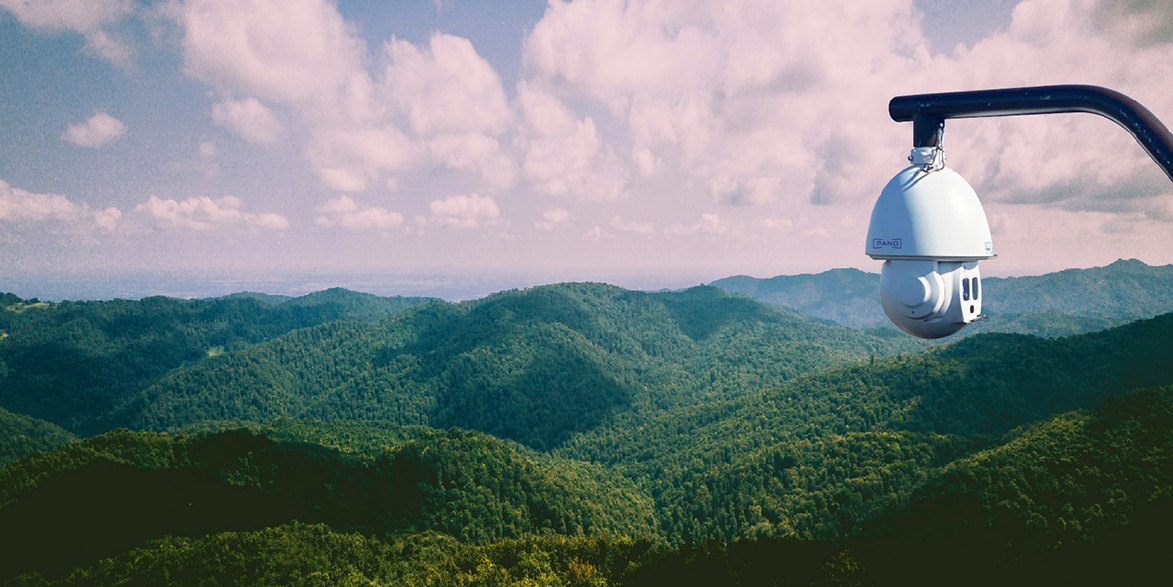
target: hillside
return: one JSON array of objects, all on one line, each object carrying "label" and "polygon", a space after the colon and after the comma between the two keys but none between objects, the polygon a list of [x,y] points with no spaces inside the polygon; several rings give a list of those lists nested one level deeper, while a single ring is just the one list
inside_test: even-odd
[{"label": "hillside", "polygon": [[[23,585],[132,583],[265,584],[300,574],[307,583],[492,584],[823,584],[904,584],[950,577],[947,582],[1006,583],[1011,576],[1079,578],[1081,565],[1127,558],[1138,569],[1151,562],[1136,556],[1172,518],[1173,313],[1090,334],[1053,339],[1013,334],[979,334],[931,348],[909,338],[840,327],[711,287],[651,294],[599,284],[562,284],[500,293],[475,302],[423,304],[374,321],[337,320],[288,332],[178,365],[120,402],[104,417],[133,426],[82,440],[23,415],[0,411],[10,445],[24,447],[0,473],[0,582]],[[239,296],[216,302],[281,309],[291,302]],[[56,307],[20,300],[9,311],[22,316]],[[327,291],[317,304],[352,299],[361,312],[363,296]],[[77,403],[73,417],[83,420],[105,406]],[[953,577],[977,556],[983,568]],[[197,333],[216,329],[196,319],[187,323]],[[907,577],[908,568],[926,568],[925,579]]]},{"label": "hillside", "polygon": [[340,320],[375,320],[432,300],[425,298],[382,298],[338,289],[275,304],[250,295],[204,300],[184,300],[162,297],[94,302],[31,303],[10,295],[0,311],[0,407],[45,420],[82,435],[96,433],[128,424],[115,413],[119,405],[172,370],[273,338],[293,330]]},{"label": "hillside", "polygon": [[40,452],[51,450],[75,440],[76,436],[51,423],[14,413],[0,407],[0,465]]},{"label": "hillside", "polygon": [[[1094,331],[1173,311],[1173,266],[1148,266],[1137,259],[1117,261],[1104,267],[1066,270],[1046,275],[1008,278],[986,277],[982,280],[985,293],[982,310],[991,319],[971,326],[962,332],[968,335],[984,332],[1006,332],[1055,337]],[[867,273],[854,269],[836,269],[813,275],[780,276],[762,279],[745,276],[735,276],[714,281],[710,285],[854,328],[888,327],[889,323],[880,306],[878,296],[879,273]]]},{"label": "hillside", "polygon": [[1014,335],[980,335],[920,354],[825,371],[800,378],[763,393],[701,406],[680,408],[635,424],[604,427],[577,437],[557,454],[615,467],[634,479],[642,479],[655,500],[662,533],[682,542],[729,541],[748,535],[835,539],[850,534],[858,523],[904,502],[932,468],[986,446],[992,439],[1018,426],[1070,410],[1093,406],[1128,389],[1173,384],[1173,313],[1112,330],[1063,339],[1044,339]]},{"label": "hillside", "polygon": [[834,269],[817,274],[786,275],[769,278],[758,278],[742,275],[719,279],[708,284],[729,292],[743,294],[773,305],[787,307],[799,312],[855,328],[862,328],[880,325],[882,320],[887,320],[878,302],[879,278],[878,273],[866,273],[857,269]]},{"label": "hillside", "polygon": [[[384,583],[402,585],[730,585],[837,584],[841,585],[1038,584],[1053,581],[1081,584],[1139,583],[1163,571],[1166,526],[1173,522],[1173,504],[1167,496],[1173,487],[1173,387],[1130,392],[1089,410],[1069,412],[1009,432],[986,448],[950,462],[930,465],[909,506],[893,508],[869,524],[867,530],[846,541],[798,540],[794,538],[752,537],[726,545],[711,543],[670,550],[616,535],[521,537],[469,542],[436,532],[413,532],[376,536],[296,521],[261,529],[217,531],[198,536],[169,535],[59,575],[51,566],[4,584],[27,585],[152,584],[284,584],[295,585]],[[853,449],[843,456],[863,456],[875,468],[899,466],[901,460],[872,459]],[[125,437],[100,449],[107,455],[128,447]],[[915,437],[901,440],[916,446]]]},{"label": "hillside", "polygon": [[[927,469],[928,473],[908,502],[867,523],[854,537],[840,542],[771,537],[687,547],[646,558],[622,582],[628,586],[673,584],[722,585],[830,584],[839,585],[934,585],[1145,584],[1164,572],[1168,528],[1173,519],[1173,388],[1167,387],[1130,392],[1091,409],[1066,413],[1011,431],[984,450]],[[840,482],[845,489],[870,485],[883,497],[885,470],[901,464],[900,459],[871,459],[867,453],[856,453],[871,469]],[[840,495],[832,495],[823,506],[835,509],[843,505]]]},{"label": "hillside", "polygon": [[[169,536],[200,536],[211,532],[256,530],[293,520],[329,524],[333,529],[380,535],[407,532],[439,532],[471,543],[517,537],[544,531],[567,535],[606,533],[650,537],[653,530],[650,503],[628,483],[587,465],[523,453],[492,437],[464,431],[415,430],[408,441],[392,430],[384,447],[343,452],[317,443],[277,440],[262,432],[238,430],[175,436],[123,431],[106,434],[0,468],[0,567],[10,574],[33,570],[55,573],[124,551],[147,539]],[[323,429],[312,427],[301,432],[312,436]]]},{"label": "hillside", "polygon": [[615,584],[648,553],[648,542],[621,537],[528,536],[485,544],[468,544],[438,533],[420,533],[378,539],[358,533],[337,532],[324,525],[312,525],[295,522],[255,531],[222,532],[197,538],[168,536],[50,581],[35,572],[5,584],[22,585],[259,585],[303,586],[344,585],[392,585],[436,587],[566,585],[601,587]]},{"label": "hillside", "polygon": [[170,373],[125,407],[126,420],[141,429],[163,430],[205,420],[267,420],[279,417],[374,420],[441,427],[458,426],[482,431],[543,450],[616,418],[744,395],[847,360],[864,358],[874,353],[918,348],[911,339],[888,342],[851,329],[820,323],[709,287],[678,293],[647,294],[600,284],[563,284],[502,293],[469,303],[424,305],[376,324],[334,323],[303,330]]}]

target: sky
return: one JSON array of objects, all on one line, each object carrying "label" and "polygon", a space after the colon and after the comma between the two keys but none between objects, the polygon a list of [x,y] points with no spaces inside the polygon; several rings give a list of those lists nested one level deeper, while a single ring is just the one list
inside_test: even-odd
[{"label": "sky", "polygon": [[[252,286],[273,290],[356,284],[383,293],[483,294],[500,287],[595,279],[632,287],[680,287],[738,273],[769,277],[848,267],[879,271],[862,250],[871,208],[883,184],[906,164],[912,126],[890,121],[887,100],[903,94],[1064,83],[1102,84],[1134,97],[1166,122],[1173,121],[1173,5],[1157,0],[910,1],[672,1],[251,0],[0,0],[0,290],[45,297],[223,293]],[[981,264],[986,275],[1034,274],[1134,257],[1153,265],[1173,263],[1173,185],[1126,132],[1101,117],[1076,114],[950,121],[944,138],[948,163],[974,186],[986,209],[998,258]],[[180,274],[204,286],[178,286]]]}]

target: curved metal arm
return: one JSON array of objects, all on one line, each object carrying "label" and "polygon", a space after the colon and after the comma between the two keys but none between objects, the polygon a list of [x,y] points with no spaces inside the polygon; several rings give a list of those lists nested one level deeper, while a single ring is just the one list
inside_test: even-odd
[{"label": "curved metal arm", "polygon": [[946,119],[1079,112],[1099,114],[1114,121],[1128,130],[1165,173],[1173,181],[1173,135],[1152,112],[1128,96],[1103,87],[1086,85],[1058,85],[902,96],[893,98],[889,105],[890,116],[897,122],[914,121],[914,147],[935,146],[938,132]]}]

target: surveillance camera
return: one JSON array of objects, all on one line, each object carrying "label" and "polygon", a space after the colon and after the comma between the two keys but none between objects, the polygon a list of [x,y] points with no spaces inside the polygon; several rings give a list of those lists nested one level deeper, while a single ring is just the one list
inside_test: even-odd
[{"label": "surveillance camera", "polygon": [[940,338],[956,333],[967,324],[981,318],[982,295],[978,261],[994,257],[992,241],[985,213],[972,187],[959,175],[944,165],[942,152],[934,146],[913,149],[910,166],[899,172],[884,188],[873,210],[868,231],[866,254],[877,260],[883,260],[880,291],[882,307],[890,320],[905,332],[921,338]]}]

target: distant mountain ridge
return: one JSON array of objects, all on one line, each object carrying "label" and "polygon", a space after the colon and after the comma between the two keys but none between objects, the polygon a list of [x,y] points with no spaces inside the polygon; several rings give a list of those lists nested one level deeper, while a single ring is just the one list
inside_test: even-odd
[{"label": "distant mountain ridge", "polygon": [[[1070,269],[1044,275],[1006,278],[983,277],[984,294],[983,311],[990,319],[967,328],[963,333],[1008,332],[1054,336],[1093,331],[1173,311],[1173,265],[1150,266],[1136,259],[1122,259],[1105,266],[1086,269]],[[758,278],[741,275],[715,280],[710,285],[854,328],[890,327],[880,305],[878,293],[879,275],[854,269],[834,269],[822,273]]]},{"label": "distant mountain ridge", "polygon": [[43,302],[23,299],[11,294],[0,295],[0,407],[48,421],[85,436],[126,424],[112,419],[117,406],[171,370],[263,342],[293,330],[340,321],[374,321],[435,300],[431,298],[380,297],[336,288],[290,300],[261,294],[242,294],[219,298],[188,300],[157,296],[134,300]]},{"label": "distant mountain ridge", "polygon": [[569,283],[502,292],[474,302],[426,304],[377,323],[332,324],[296,331],[250,348],[173,371],[124,406],[124,422],[139,428],[165,430],[206,419],[263,421],[280,416],[308,416],[326,419],[372,419],[442,427],[455,426],[479,430],[544,450],[614,417],[739,395],[849,360],[920,347],[912,340],[885,341],[865,333],[813,320],[705,285],[678,293],[647,294],[598,283]]}]

